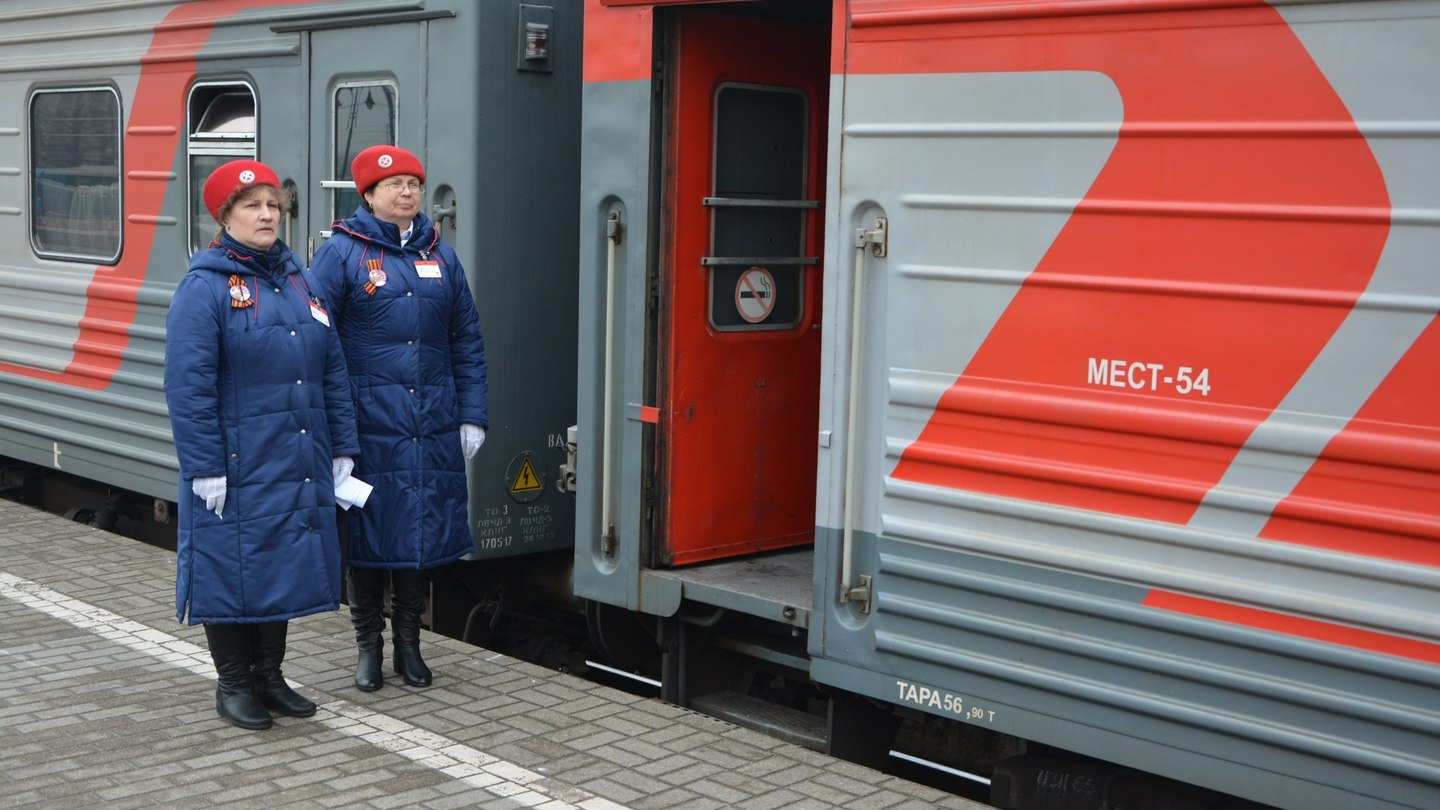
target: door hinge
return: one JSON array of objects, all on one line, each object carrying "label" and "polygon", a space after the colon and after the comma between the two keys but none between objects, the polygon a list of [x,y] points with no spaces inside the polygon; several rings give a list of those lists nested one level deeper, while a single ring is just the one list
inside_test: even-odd
[{"label": "door hinge", "polygon": [[875,257],[885,257],[887,253],[887,218],[876,218],[873,226],[868,229],[857,229],[855,247],[862,248],[869,245],[871,255]]},{"label": "door hinge", "polygon": [[858,583],[853,587],[846,587],[841,591],[840,602],[855,602],[860,612],[866,614],[870,613],[871,603],[871,577],[867,575],[861,575],[856,578]]}]

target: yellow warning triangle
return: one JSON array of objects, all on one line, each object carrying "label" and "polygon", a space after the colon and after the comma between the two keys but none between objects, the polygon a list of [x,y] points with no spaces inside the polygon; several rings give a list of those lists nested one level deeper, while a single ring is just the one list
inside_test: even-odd
[{"label": "yellow warning triangle", "polygon": [[525,458],[511,488],[512,493],[530,492],[540,490],[543,486],[539,479],[529,458]]}]

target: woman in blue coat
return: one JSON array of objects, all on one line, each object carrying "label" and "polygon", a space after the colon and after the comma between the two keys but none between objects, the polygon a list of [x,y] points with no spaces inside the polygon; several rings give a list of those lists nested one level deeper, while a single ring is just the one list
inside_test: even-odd
[{"label": "woman in blue coat", "polygon": [[176,586],[177,620],[203,624],[218,677],[216,712],[239,727],[259,730],[273,724],[267,708],[288,716],[311,717],[317,706],[291,690],[281,674],[289,619],[339,607],[340,564],[334,485],[346,476],[359,449],[342,350],[323,303],[298,260],[277,236],[286,197],[274,172],[262,163],[243,159],[222,165],[206,181],[202,197],[222,229],[215,243],[194,255],[167,311],[164,386],[181,475]]},{"label": "woman in blue coat", "polygon": [[347,359],[362,453],[356,475],[375,487],[364,509],[347,516],[348,596],[359,649],[355,685],[364,692],[382,688],[383,591],[387,573],[390,580],[394,670],[411,686],[429,686],[433,676],[419,653],[420,618],[425,608],[429,570],[456,561],[474,549],[467,513],[468,495],[465,462],[479,449],[489,424],[486,364],[482,334],[466,274],[455,253],[420,209],[426,172],[417,156],[394,145],[377,145],[361,151],[352,162],[352,176],[364,203],[350,218],[332,224],[332,236],[315,255],[311,269],[332,309]]}]

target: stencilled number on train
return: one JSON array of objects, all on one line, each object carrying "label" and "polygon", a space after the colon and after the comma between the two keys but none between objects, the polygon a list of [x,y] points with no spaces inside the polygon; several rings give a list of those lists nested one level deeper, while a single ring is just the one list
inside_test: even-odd
[{"label": "stencilled number on train", "polygon": [[475,530],[477,547],[484,550],[496,550],[510,547],[513,543],[512,525],[513,519],[509,506],[503,504],[497,507],[486,507],[481,511],[482,516],[476,521]]},{"label": "stencilled number on train", "polygon": [[943,712],[965,720],[988,723],[995,719],[995,711],[973,705],[967,706],[963,697],[946,691],[918,685],[897,679],[898,700],[918,705]]},{"label": "stencilled number on train", "polygon": [[1157,363],[1089,357],[1087,383],[1092,385],[1153,391],[1172,390],[1181,395],[1199,394],[1207,397],[1210,389],[1208,368],[1194,368],[1182,365],[1171,371],[1163,364]]}]

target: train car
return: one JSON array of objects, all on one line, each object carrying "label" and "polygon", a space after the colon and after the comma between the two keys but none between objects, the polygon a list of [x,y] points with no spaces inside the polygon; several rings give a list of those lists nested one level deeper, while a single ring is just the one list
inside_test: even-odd
[{"label": "train car", "polygon": [[[1440,320],[1439,3],[1417,0],[847,0],[843,2],[586,0],[574,593],[586,600],[596,642],[617,662],[659,655],[666,699],[758,723],[855,757],[889,744],[895,717],[921,717],[958,730],[954,752],[992,733],[1025,742],[992,771],[991,801],[1000,807],[1221,806],[1140,802],[1108,771],[1036,757],[1057,749],[1281,808],[1440,807]],[[789,713],[759,719],[760,699],[784,692]]]},{"label": "train car", "polygon": [[1428,402],[1440,353],[1440,172],[1439,6],[1431,0],[566,0],[217,0],[48,3],[0,2],[0,483],[86,521],[163,541],[178,487],[160,380],[164,314],[189,255],[214,235],[198,196],[209,169],[236,156],[266,160],[297,193],[284,239],[308,257],[355,204],[348,157],[376,142],[400,143],[426,158],[429,209],[467,267],[488,342],[494,425],[470,472],[475,555],[435,576],[430,627],[475,642],[517,645],[503,623],[525,618],[531,640],[550,627],[614,667],[653,676],[666,699],[871,765],[894,746],[988,775],[997,807],[1174,806],[1182,784],[1281,807],[1437,807],[1440,792],[1440,413]]},{"label": "train car", "polygon": [[[192,252],[210,243],[216,229],[200,201],[201,185],[215,165],[243,156],[266,161],[297,194],[282,237],[305,259],[328,237],[331,221],[351,215],[359,201],[348,171],[353,154],[375,143],[396,143],[420,154],[428,169],[427,211],[457,251],[470,277],[488,346],[493,423],[489,441],[469,467],[479,560],[546,549],[570,551],[573,499],[557,489],[567,427],[575,422],[575,287],[581,8],[570,3],[444,0],[229,0],[63,3],[5,1],[0,7],[0,443],[8,486],[34,488],[34,500],[154,538],[174,537],[167,523],[179,486],[161,384],[165,311]],[[85,504],[69,481],[100,482],[116,493],[109,504]]]}]

